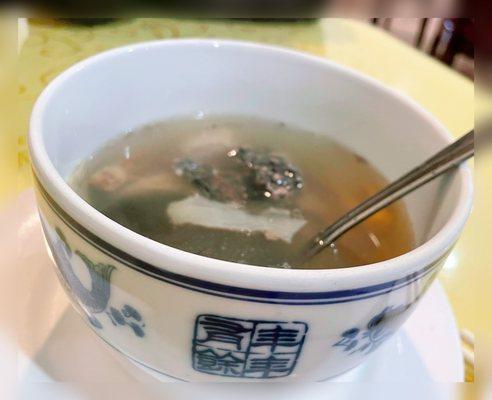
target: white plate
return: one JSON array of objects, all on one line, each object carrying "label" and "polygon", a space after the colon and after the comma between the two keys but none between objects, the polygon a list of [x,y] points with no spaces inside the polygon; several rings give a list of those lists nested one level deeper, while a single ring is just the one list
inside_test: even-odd
[{"label": "white plate", "polygon": [[[5,311],[5,315],[12,314],[0,324],[0,349],[4,355],[17,351],[17,373],[8,384],[17,386],[22,398],[30,399],[53,398],[73,399],[97,398],[77,391],[70,392],[71,388],[63,385],[55,390],[53,386],[43,384],[61,382],[116,384],[145,383],[146,398],[153,398],[150,383],[160,383],[155,377],[136,366],[100,340],[85,324],[72,308],[54,273],[52,262],[46,250],[32,191],[22,192],[14,208],[0,219],[4,228],[10,225],[8,221],[17,221],[19,258],[16,263],[7,263],[0,271],[3,293],[8,295],[8,304],[0,305],[0,312]],[[451,308],[439,283],[435,283],[424,297],[412,316],[398,333],[386,343],[363,365],[330,381],[316,384],[242,385],[240,392],[234,391],[234,399],[247,399],[258,396],[276,399],[326,399],[327,389],[338,391],[346,398],[368,398],[367,384],[385,382],[379,389],[397,390],[401,399],[403,386],[419,390],[419,398],[454,398],[453,386],[435,386],[432,382],[462,382],[464,372],[459,336]],[[196,398],[197,390],[201,398],[227,399],[238,384],[206,385],[159,385],[158,393],[166,398]],[[5,358],[0,357],[0,371],[11,371]],[[17,345],[10,335],[15,331],[15,320],[18,328]],[[342,386],[333,382],[357,382],[363,384]],[[16,274],[18,285],[9,284]],[[0,259],[8,256],[8,252],[1,252]],[[12,312],[12,304],[17,304],[16,312]],[[171,382],[161,376],[160,381]],[[2,374],[0,379],[6,379],[7,374]]]}]

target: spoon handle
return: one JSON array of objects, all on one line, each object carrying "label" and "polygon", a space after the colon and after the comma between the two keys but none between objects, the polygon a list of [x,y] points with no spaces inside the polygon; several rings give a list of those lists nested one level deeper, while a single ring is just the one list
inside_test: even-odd
[{"label": "spoon handle", "polygon": [[309,259],[331,244],[338,238],[350,229],[375,213],[423,185],[444,173],[450,169],[456,167],[461,163],[474,155],[474,129],[401,177],[348,212],[323,231],[319,233],[309,246],[305,255],[305,260]]}]

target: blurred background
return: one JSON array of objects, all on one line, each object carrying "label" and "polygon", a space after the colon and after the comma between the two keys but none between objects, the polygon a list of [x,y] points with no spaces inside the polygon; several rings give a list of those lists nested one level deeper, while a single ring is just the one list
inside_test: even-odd
[{"label": "blurred background", "polygon": [[370,22],[391,34],[446,64],[473,80],[474,76],[475,25],[474,18],[371,18]]}]

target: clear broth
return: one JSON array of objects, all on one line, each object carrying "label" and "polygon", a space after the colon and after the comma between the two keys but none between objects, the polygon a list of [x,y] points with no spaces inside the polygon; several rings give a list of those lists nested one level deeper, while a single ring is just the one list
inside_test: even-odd
[{"label": "clear broth", "polygon": [[[204,256],[245,264],[285,268],[331,269],[370,264],[396,257],[414,248],[414,239],[410,221],[404,203],[400,201],[384,209],[345,234],[335,244],[307,262],[301,263],[296,262],[307,241],[342,214],[385,186],[388,182],[367,160],[323,134],[303,131],[279,122],[243,117],[209,117],[200,119],[188,118],[169,120],[146,126],[112,140],[80,164],[69,179],[71,186],[90,204],[109,218],[138,233],[163,244]],[[299,170],[303,178],[303,187],[288,201],[276,202],[269,198],[248,201],[235,207],[250,215],[259,215],[270,207],[286,210],[292,218],[304,219],[305,223],[295,233],[290,242],[266,232],[247,229],[231,230],[222,226],[228,222],[225,214],[220,229],[191,223],[173,223],[169,206],[198,195],[197,187],[175,172],[176,160],[187,158],[224,170],[236,168],[227,153],[240,145],[253,149],[268,149],[286,159]],[[101,180],[100,171],[109,171],[111,176]],[[282,221],[271,220],[282,232]]]}]

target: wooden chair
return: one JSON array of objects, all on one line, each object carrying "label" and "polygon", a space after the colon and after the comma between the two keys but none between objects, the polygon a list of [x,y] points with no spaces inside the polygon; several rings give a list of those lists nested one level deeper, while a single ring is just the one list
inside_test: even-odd
[{"label": "wooden chair", "polygon": [[[452,65],[457,55],[462,54],[473,60],[474,56],[475,32],[474,18],[445,18],[441,20],[437,33],[433,33],[434,37],[430,37],[431,45],[429,54],[435,57],[446,64],[452,66],[472,79],[474,78],[473,63],[466,62],[459,65]],[[436,26],[431,27],[429,23],[430,18],[422,18],[419,22],[419,26],[415,34],[414,46],[421,49],[424,47],[424,38],[430,36],[435,30]],[[392,22],[392,18],[372,18],[370,22],[382,28],[389,31],[397,29]]]},{"label": "wooden chair", "polygon": [[443,20],[440,30],[434,40],[430,52],[430,54],[441,60],[443,62],[449,65],[452,65],[456,55],[459,54],[463,54],[473,59],[474,59],[475,27],[473,18],[451,18]]}]

